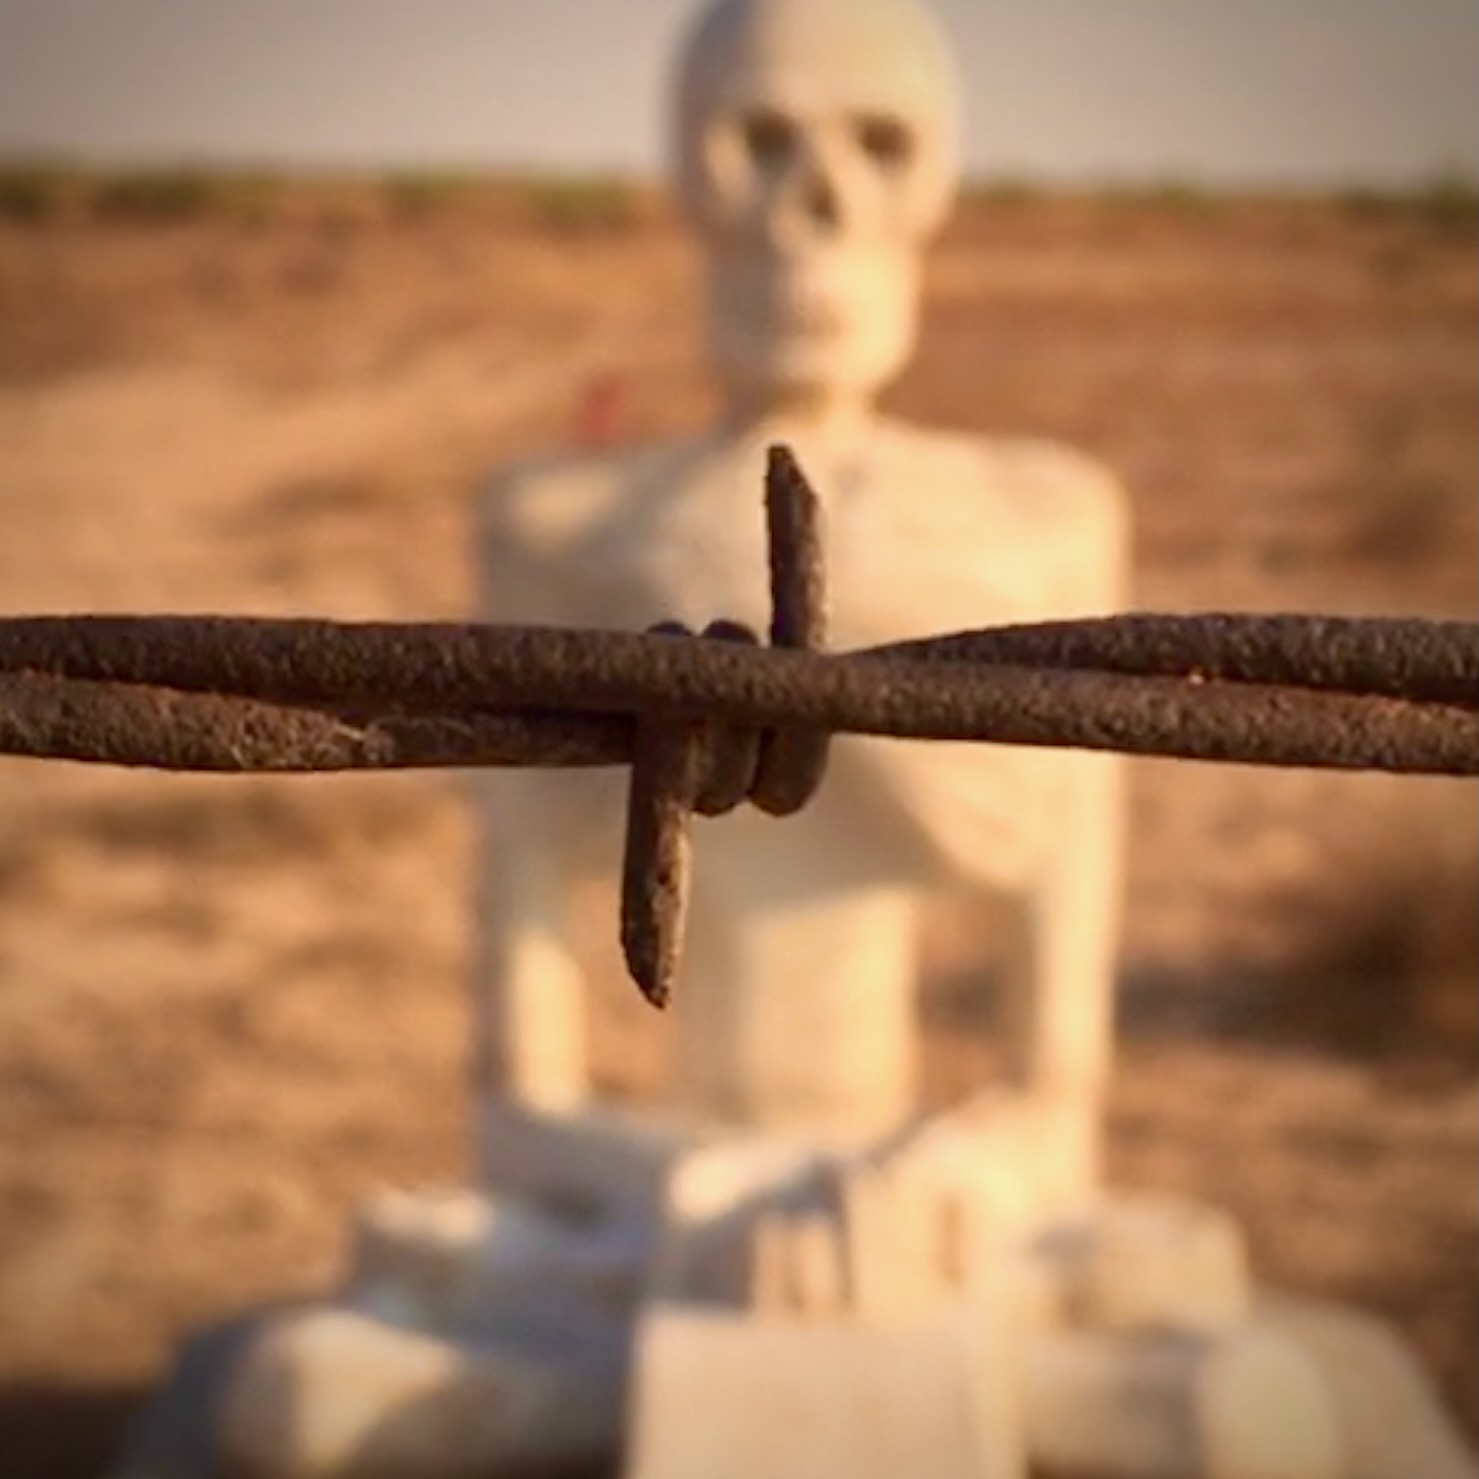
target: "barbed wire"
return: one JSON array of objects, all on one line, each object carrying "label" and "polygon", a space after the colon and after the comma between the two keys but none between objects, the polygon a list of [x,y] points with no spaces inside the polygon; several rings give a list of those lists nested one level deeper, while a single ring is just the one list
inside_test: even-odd
[{"label": "barbed wire", "polygon": [[0,618],[0,753],[172,770],[298,772],[437,767],[631,765],[621,936],[630,970],[650,1001],[666,1002],[678,966],[687,898],[689,813],[718,814],[748,800],[777,816],[797,811],[820,784],[832,734],[1080,748],[1221,762],[1471,776],[1479,774],[1479,623],[1299,615],[1132,615],[973,630],[839,654],[825,652],[826,587],[821,508],[792,454],[779,446],[769,453],[765,485],[772,607],[769,647],[741,623],[718,620],[698,635],[668,622],[646,633],[446,623],[337,623],[311,619],[82,615]]}]

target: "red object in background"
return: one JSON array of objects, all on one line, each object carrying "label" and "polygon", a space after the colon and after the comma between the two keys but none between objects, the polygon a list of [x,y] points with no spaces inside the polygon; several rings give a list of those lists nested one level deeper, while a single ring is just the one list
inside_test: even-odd
[{"label": "red object in background", "polygon": [[603,373],[592,377],[585,385],[577,406],[572,430],[574,444],[581,449],[597,450],[613,446],[621,439],[624,429],[626,402],[625,387],[615,373]]}]

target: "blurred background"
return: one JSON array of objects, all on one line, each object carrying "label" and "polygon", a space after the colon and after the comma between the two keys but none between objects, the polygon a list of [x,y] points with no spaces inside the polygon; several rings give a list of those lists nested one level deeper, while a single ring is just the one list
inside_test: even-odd
[{"label": "blurred background", "polygon": [[[490,466],[533,450],[661,437],[699,425],[712,407],[695,326],[696,259],[663,193],[663,85],[689,0],[422,0],[200,6],[191,0],[0,0],[0,608],[316,614],[346,618],[442,618],[471,610],[471,499]],[[966,78],[968,188],[930,263],[922,352],[890,399],[897,413],[955,427],[1059,437],[1098,453],[1124,476],[1135,504],[1139,607],[1474,616],[1479,589],[1479,196],[1479,15],[1468,1],[938,0]],[[0,760],[0,1473],[93,1474],[182,1333],[195,1322],[333,1277],[349,1208],[374,1184],[463,1175],[470,817],[451,776],[196,779]],[[1472,785],[1138,761],[1111,1145],[1115,1180],[1209,1198],[1243,1218],[1263,1277],[1385,1314],[1413,1341],[1472,1436],[1479,1431],[1479,816]],[[930,1097],[947,1102],[993,1070],[987,922],[943,915],[931,927],[924,1052]],[[608,900],[590,901],[598,1081],[613,1097],[644,1098],[661,1082],[665,1032],[619,976]]]}]

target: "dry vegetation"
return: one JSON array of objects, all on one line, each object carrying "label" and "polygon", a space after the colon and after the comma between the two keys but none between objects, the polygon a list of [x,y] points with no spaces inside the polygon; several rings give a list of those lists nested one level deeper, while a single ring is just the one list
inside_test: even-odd
[{"label": "dry vegetation", "polygon": [[[605,182],[525,187],[425,176],[371,188],[149,175],[101,182],[35,169],[0,175],[0,594],[5,610],[130,609],[433,617],[466,611],[468,498],[481,469],[507,455],[567,439],[586,387],[615,376],[626,436],[657,436],[695,423],[709,406],[690,318],[695,263],[656,202]],[[271,780],[162,777],[5,761],[0,786],[0,1472],[85,1473],[185,1327],[271,1292],[316,1286],[332,1275],[347,1209],[373,1182],[458,1176],[462,1163],[466,815],[454,781],[434,776]],[[924,353],[893,399],[903,413],[983,430],[1028,430],[1088,445],[1123,471],[1136,501],[1143,606],[1473,614],[1476,604],[1479,268],[1472,194],[1437,188],[1417,200],[1225,201],[1170,187],[1140,199],[1064,199],[1003,187],[971,201],[932,260]],[[1269,1279],[1350,1300],[1395,1318],[1472,1431],[1479,1425],[1479,1190],[1472,1170],[1479,1141],[1479,809],[1460,783],[1138,763],[1121,1057],[1111,1125],[1116,1179],[1212,1197],[1243,1216]],[[937,932],[926,1046],[932,1095],[955,1094],[990,1062],[968,928],[952,919]],[[649,1093],[663,1056],[662,1030],[614,980],[597,995],[599,1075],[613,1094]]]}]

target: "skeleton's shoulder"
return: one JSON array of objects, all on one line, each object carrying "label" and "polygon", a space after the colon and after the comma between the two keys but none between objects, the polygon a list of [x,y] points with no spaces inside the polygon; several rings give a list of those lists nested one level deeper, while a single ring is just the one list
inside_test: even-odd
[{"label": "skeleton's shoulder", "polygon": [[1031,515],[1046,522],[1123,521],[1128,503],[1123,485],[1107,465],[1086,452],[1063,443],[1032,437],[973,438],[981,476],[989,487],[1009,490]]},{"label": "skeleton's shoulder", "polygon": [[1062,614],[1091,614],[1121,607],[1128,601],[1131,579],[1130,505],[1124,486],[1108,466],[1087,453],[1061,443],[1031,438],[1014,438],[991,442],[987,454],[999,477],[1019,492],[1021,516],[1028,530],[1036,534],[1048,581],[1062,593]]},{"label": "skeleton's shoulder", "polygon": [[1122,560],[1129,536],[1130,505],[1123,483],[1105,463],[1088,453],[1064,443],[1033,437],[979,437],[961,438],[957,455],[969,455],[973,467],[971,482],[982,509],[1000,508],[1027,538],[1037,535],[1053,544],[1101,552],[1107,559]]},{"label": "skeleton's shoulder", "polygon": [[656,444],[597,454],[561,452],[514,460],[493,470],[484,481],[477,500],[477,525],[482,540],[525,553],[554,551],[629,510],[643,489],[664,485],[683,448],[678,444]]},{"label": "skeleton's shoulder", "polygon": [[942,511],[937,526],[956,547],[980,561],[982,551],[997,551],[1022,578],[1032,571],[1045,599],[1072,608],[1106,609],[1120,604],[1127,590],[1129,562],[1129,503],[1121,482],[1105,464],[1078,449],[1046,439],[929,432],[915,442],[911,454],[920,475],[900,478],[900,487],[917,487]]},{"label": "skeleton's shoulder", "polygon": [[1041,509],[1045,519],[1123,511],[1127,502],[1123,486],[1106,464],[1073,446],[1041,438],[993,436],[912,427],[890,447],[894,474],[909,482],[911,473],[933,486],[958,489],[961,496],[979,503],[1001,501]]}]

